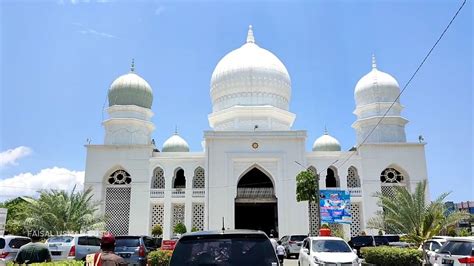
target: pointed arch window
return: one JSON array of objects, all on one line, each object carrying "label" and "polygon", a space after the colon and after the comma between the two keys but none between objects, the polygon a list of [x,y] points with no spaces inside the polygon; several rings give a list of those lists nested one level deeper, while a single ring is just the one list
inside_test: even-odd
[{"label": "pointed arch window", "polygon": [[175,171],[175,175],[173,181],[173,188],[185,188],[186,186],[186,179],[184,174],[184,170],[180,168]]},{"label": "pointed arch window", "polygon": [[380,177],[380,181],[383,183],[388,184],[393,184],[402,183],[404,180],[404,176],[397,170],[393,168],[387,168],[381,173]]},{"label": "pointed arch window", "polygon": [[197,167],[194,172],[193,182],[192,186],[194,187],[192,188],[205,188],[205,172],[203,168],[201,167]]},{"label": "pointed arch window", "polygon": [[165,187],[165,183],[164,172],[162,168],[160,167],[158,167],[154,169],[153,173],[153,177],[151,185],[152,190],[153,189],[164,189]]},{"label": "pointed arch window", "polygon": [[131,182],[132,181],[129,173],[124,170],[116,170],[109,176],[108,180],[108,184],[111,185],[129,185]]},{"label": "pointed arch window", "polygon": [[360,180],[357,169],[353,166],[352,166],[348,168],[347,182],[347,186],[350,188],[356,188],[361,187]]},{"label": "pointed arch window", "polygon": [[326,182],[326,187],[329,188],[334,187],[339,187],[339,179],[338,179],[336,170],[331,167],[327,169]]}]

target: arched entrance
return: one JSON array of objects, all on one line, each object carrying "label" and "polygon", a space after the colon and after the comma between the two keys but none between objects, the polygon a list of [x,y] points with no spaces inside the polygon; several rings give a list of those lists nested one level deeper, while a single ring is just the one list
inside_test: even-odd
[{"label": "arched entrance", "polygon": [[273,184],[271,180],[266,174],[256,167],[254,167],[243,176],[241,178],[238,183],[237,190],[237,196],[235,200],[235,229],[252,229],[264,231],[268,234],[273,233],[276,238],[278,235],[278,224],[277,199],[275,196]]}]

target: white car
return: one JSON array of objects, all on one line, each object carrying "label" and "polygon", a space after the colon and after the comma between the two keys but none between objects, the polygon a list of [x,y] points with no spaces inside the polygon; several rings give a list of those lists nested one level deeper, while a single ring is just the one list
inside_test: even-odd
[{"label": "white car", "polygon": [[474,265],[474,237],[454,237],[452,238],[448,238],[446,243],[436,252],[435,257],[435,261],[432,266],[452,265],[451,266],[463,265],[462,266],[470,265]]},{"label": "white car", "polygon": [[308,237],[303,242],[299,255],[298,265],[301,266],[332,265],[345,265],[359,265],[359,260],[355,251],[351,249],[347,242],[341,238],[335,237]]},{"label": "white car", "polygon": [[426,253],[426,255],[430,264],[434,264],[435,262],[435,257],[436,253],[435,251],[440,249],[447,240],[444,238],[435,238],[427,240],[423,245],[422,248]]},{"label": "white car", "polygon": [[6,264],[6,262],[12,261],[15,259],[20,247],[26,244],[31,242],[31,239],[27,237],[10,235],[5,235],[7,236],[0,236],[0,265],[2,265]]},{"label": "white car", "polygon": [[95,253],[100,251],[100,240],[98,237],[87,235],[70,235],[52,236],[44,243],[47,245],[52,257],[52,261],[72,259],[80,260],[84,260],[88,254]]}]

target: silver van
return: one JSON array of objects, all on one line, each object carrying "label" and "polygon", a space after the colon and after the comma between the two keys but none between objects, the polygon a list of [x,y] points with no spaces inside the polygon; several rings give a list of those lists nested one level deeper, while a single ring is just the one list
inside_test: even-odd
[{"label": "silver van", "polygon": [[27,237],[10,235],[5,235],[7,236],[0,236],[0,262],[6,262],[13,261],[15,258],[17,254],[20,247],[26,244],[31,242],[31,239]]}]

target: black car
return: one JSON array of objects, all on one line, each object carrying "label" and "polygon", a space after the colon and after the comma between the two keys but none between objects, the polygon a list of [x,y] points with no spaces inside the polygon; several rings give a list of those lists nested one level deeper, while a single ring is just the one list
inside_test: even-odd
[{"label": "black car", "polygon": [[170,266],[218,265],[233,266],[245,266],[249,265],[260,266],[278,266],[279,262],[272,245],[269,239],[265,233],[260,231],[246,230],[231,230],[227,231],[198,232],[183,235],[177,243],[170,262]]},{"label": "black car", "polygon": [[357,250],[357,254],[360,258],[361,257],[360,250],[362,247],[369,247],[385,245],[389,245],[389,243],[388,239],[384,236],[374,236],[370,235],[368,236],[362,236],[352,237],[350,241],[348,243],[351,247],[352,248]]}]

